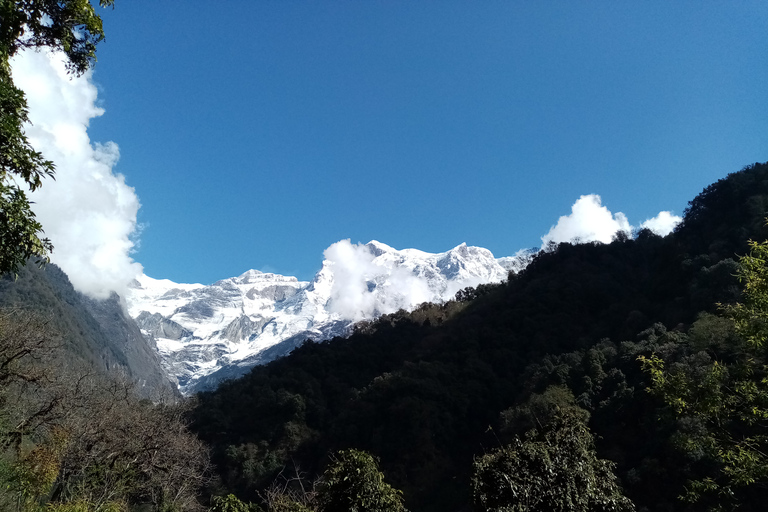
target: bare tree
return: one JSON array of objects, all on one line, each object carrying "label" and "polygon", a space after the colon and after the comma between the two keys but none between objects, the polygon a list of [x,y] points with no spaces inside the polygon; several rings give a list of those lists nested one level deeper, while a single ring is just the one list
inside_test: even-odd
[{"label": "bare tree", "polygon": [[[187,429],[188,402],[175,403],[174,398],[156,403],[139,398],[130,379],[124,374],[106,375],[66,353],[57,334],[51,330],[45,318],[23,310],[0,310],[0,479],[7,479],[10,491],[19,499],[0,501],[2,510],[23,510],[28,504],[84,502],[94,509],[115,504],[150,504],[157,509],[195,512],[203,509],[197,498],[198,491],[206,484],[211,469],[207,447]],[[3,467],[10,468],[7,478],[2,475]]]}]

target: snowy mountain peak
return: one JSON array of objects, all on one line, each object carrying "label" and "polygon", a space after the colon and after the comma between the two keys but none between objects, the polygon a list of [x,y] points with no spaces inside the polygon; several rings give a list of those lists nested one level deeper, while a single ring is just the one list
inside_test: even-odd
[{"label": "snowy mountain peak", "polygon": [[250,269],[239,276],[235,279],[239,281],[244,284],[246,284],[258,279],[264,275],[262,272],[254,269]]},{"label": "snowy mountain peak", "polygon": [[527,262],[522,255],[497,260],[487,249],[461,244],[447,252],[434,254],[414,249],[398,250],[374,240],[364,244],[354,244],[345,239],[325,249],[323,265],[312,282],[300,282],[295,277],[249,270],[236,277],[221,280],[211,285],[173,283],[140,275],[126,297],[131,316],[137,320],[145,336],[155,341],[166,369],[176,378],[183,394],[216,384],[217,380],[243,374],[248,368],[284,355],[307,339],[321,340],[347,333],[352,323],[404,309],[409,310],[424,302],[441,302],[452,299],[458,290],[479,284],[504,281],[510,270],[523,268]]},{"label": "snowy mountain peak", "polygon": [[395,252],[396,250],[390,246],[372,239],[371,241],[364,245],[370,248],[372,253],[377,256],[378,256],[384,253],[391,252]]}]

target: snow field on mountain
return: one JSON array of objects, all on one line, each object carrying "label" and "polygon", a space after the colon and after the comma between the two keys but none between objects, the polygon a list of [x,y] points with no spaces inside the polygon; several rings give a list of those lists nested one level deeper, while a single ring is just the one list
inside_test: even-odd
[{"label": "snow field on mountain", "polygon": [[322,267],[311,282],[302,282],[293,277],[250,270],[239,276],[219,281],[211,285],[173,283],[140,275],[133,284],[126,298],[130,315],[137,320],[145,336],[154,339],[166,370],[177,380],[182,392],[192,392],[201,379],[230,366],[245,366],[267,362],[271,356],[260,356],[264,351],[281,343],[291,342],[287,353],[299,340],[312,339],[317,341],[344,334],[353,323],[403,309],[410,310],[424,302],[442,302],[452,299],[457,291],[466,287],[506,280],[509,270],[521,270],[529,261],[531,253],[526,252],[497,260],[489,250],[462,244],[447,252],[434,254],[414,249],[397,250],[383,243],[353,244],[347,239],[331,245],[325,252]]}]

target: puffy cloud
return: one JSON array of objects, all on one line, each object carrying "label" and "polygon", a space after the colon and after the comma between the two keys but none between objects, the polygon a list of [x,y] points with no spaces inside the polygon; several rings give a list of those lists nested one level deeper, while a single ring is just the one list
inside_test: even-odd
[{"label": "puffy cloud", "polygon": [[25,51],[12,60],[13,81],[26,93],[32,125],[26,128],[27,135],[33,146],[56,165],[55,180],[46,180],[41,188],[30,195],[34,211],[55,248],[51,259],[66,272],[75,288],[96,298],[105,298],[112,290],[122,294],[129,282],[143,270],[131,257],[136,227],[136,217],[140,204],[134,189],[126,184],[123,176],[112,171],[119,158],[119,147],[113,142],[92,144],[87,133],[90,119],[102,115],[104,111],[96,105],[97,91],[89,73],[77,78],[67,74],[62,56],[45,52]]},{"label": "puffy cloud", "polygon": [[641,228],[646,228],[661,236],[665,236],[670,233],[682,220],[681,216],[677,216],[668,211],[661,211],[657,216],[647,220],[641,224]]},{"label": "puffy cloud", "polygon": [[333,275],[333,282],[328,310],[339,315],[344,319],[356,321],[394,312],[402,308],[409,309],[421,303],[432,299],[430,290],[425,280],[421,279],[405,268],[399,267],[388,260],[377,258],[369,245],[353,244],[347,239],[333,244],[324,251],[325,262]]},{"label": "puffy cloud", "polygon": [[[556,225],[552,226],[547,234],[541,238],[544,245],[550,242],[588,242],[597,241],[608,244],[619,230],[630,236],[635,227],[631,225],[626,215],[620,212],[613,214],[607,207],[603,206],[599,195],[592,194],[581,196],[574,204],[570,215],[560,217]],[[657,216],[643,222],[640,227],[649,229],[655,233],[664,236],[670,233],[682,219],[668,211],[662,211]]]},{"label": "puffy cloud", "polygon": [[626,216],[620,212],[613,214],[604,206],[602,206],[600,196],[595,194],[581,196],[574,204],[570,215],[560,217],[556,225],[552,226],[547,234],[542,237],[542,242],[545,246],[550,242],[560,243],[576,240],[583,242],[599,241],[605,243],[609,243],[614,235],[619,231],[631,233],[632,228]]}]

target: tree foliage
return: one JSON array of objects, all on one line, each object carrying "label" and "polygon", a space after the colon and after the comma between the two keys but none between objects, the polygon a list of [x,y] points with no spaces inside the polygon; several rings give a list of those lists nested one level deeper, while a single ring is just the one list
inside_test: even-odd
[{"label": "tree foliage", "polygon": [[208,463],[207,449],[186,428],[186,406],[169,402],[152,403],[139,398],[128,380],[115,375],[108,377],[63,350],[61,337],[51,330],[46,321],[27,311],[0,311],[0,483],[4,492],[0,494],[0,509],[15,512],[37,511],[45,507],[62,511],[127,510],[129,505],[147,505],[162,512],[202,510],[197,498],[199,490],[207,481]]},{"label": "tree foliage", "polygon": [[764,489],[768,483],[768,367],[766,363],[766,341],[768,337],[768,242],[759,243],[750,241],[750,254],[740,259],[737,276],[744,286],[742,301],[721,307],[725,317],[733,322],[734,331],[744,340],[740,351],[728,357],[721,351],[700,357],[698,363],[669,363],[657,355],[639,358],[652,379],[652,392],[663,399],[686,426],[677,438],[677,445],[688,453],[696,453],[699,460],[709,461],[710,467],[701,476],[691,479],[682,499],[693,502],[708,498],[715,503],[713,509],[726,505],[736,507],[754,487]]},{"label": "tree foliage", "polygon": [[[469,508],[470,460],[485,446],[497,443],[486,427],[508,421],[499,412],[509,412],[529,429],[539,425],[514,409],[553,385],[569,389],[579,407],[590,414],[589,427],[595,434],[598,455],[617,463],[616,472],[628,497],[642,510],[676,510],[686,481],[706,476],[711,468],[698,452],[672,449],[688,430],[698,428],[696,421],[677,421],[661,397],[644,392],[651,383],[636,358],[656,354],[670,365],[680,365],[695,373],[714,360],[724,363],[736,360],[745,349],[730,320],[717,315],[717,303],[734,303],[741,293],[733,254],[744,253],[747,237],[761,237],[768,208],[768,164],[755,164],[716,183],[693,201],[681,227],[665,238],[644,230],[634,238],[603,244],[561,244],[535,256],[529,266],[502,285],[484,287],[482,295],[469,290],[459,294],[460,301],[420,308],[410,313],[398,312],[362,326],[350,338],[303,344],[288,356],[201,395],[194,428],[211,445],[224,485],[250,499],[282,469],[296,463],[314,477],[321,473],[327,453],[351,445],[376,455],[392,484],[403,491],[408,508],[427,511]],[[689,510],[705,510],[704,504],[686,504]],[[526,406],[537,415],[539,404],[530,402]],[[510,427],[512,435],[525,432]]]},{"label": "tree foliage", "polygon": [[[102,23],[89,0],[0,0],[0,273],[15,272],[32,256],[38,256],[38,263],[45,263],[53,247],[49,239],[40,237],[42,226],[35,218],[24,188],[34,191],[42,185],[43,179],[54,175],[54,165],[31,146],[24,132],[24,124],[29,122],[27,105],[24,93],[14,85],[9,61],[19,50],[45,48],[62,52],[66,57],[69,70],[76,74],[84,73],[95,60],[96,45],[104,39]],[[99,0],[102,7],[112,6],[115,0]]]},{"label": "tree foliage", "polygon": [[261,512],[261,509],[257,506],[249,503],[245,503],[240,500],[233,494],[229,494],[225,496],[217,496],[212,498],[210,512]]},{"label": "tree foliage", "polygon": [[622,493],[613,472],[614,464],[606,460],[597,458],[592,437],[587,427],[574,416],[566,415],[552,421],[547,427],[528,431],[524,438],[516,438],[511,444],[475,459],[472,482],[474,498],[477,509],[482,512],[585,512],[634,511],[634,505]]},{"label": "tree foliage", "polygon": [[352,449],[339,451],[324,473],[320,485],[318,502],[320,512],[404,512],[402,493],[386,483],[376,461],[373,456],[363,451]]},{"label": "tree foliage", "polygon": [[49,239],[39,237],[39,233],[43,232],[42,225],[37,221],[24,191],[9,183],[0,183],[0,273],[15,272],[31,258],[36,258],[36,262],[41,265],[49,261],[48,254],[52,251],[53,247]]}]

